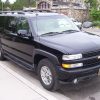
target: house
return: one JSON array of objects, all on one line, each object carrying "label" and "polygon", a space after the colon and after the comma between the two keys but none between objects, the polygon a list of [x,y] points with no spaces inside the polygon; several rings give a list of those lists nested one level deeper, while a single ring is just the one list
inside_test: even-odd
[{"label": "house", "polygon": [[55,12],[62,13],[63,13],[71,17],[75,17],[74,18],[79,20],[80,21],[85,21],[83,20],[87,18],[87,14],[86,7],[84,1],[85,0],[38,0],[36,1],[37,9],[46,10],[51,10]]},{"label": "house", "polygon": [[86,8],[84,2],[84,0],[37,0],[37,8],[39,9],[43,9],[50,10],[54,8],[59,8],[59,7],[63,8],[67,8],[71,6],[72,4],[73,7],[82,8],[82,9]]}]

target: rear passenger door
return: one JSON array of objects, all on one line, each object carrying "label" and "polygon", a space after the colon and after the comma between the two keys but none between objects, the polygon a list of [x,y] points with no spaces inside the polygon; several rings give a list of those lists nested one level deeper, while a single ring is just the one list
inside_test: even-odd
[{"label": "rear passenger door", "polygon": [[5,20],[4,29],[4,34],[2,36],[1,40],[2,44],[2,48],[7,52],[5,53],[9,53],[13,52],[11,51],[13,47],[12,45],[12,41],[13,37],[16,37],[17,36],[16,29],[17,31],[16,25],[17,27],[17,18],[15,17],[5,16]]},{"label": "rear passenger door", "polygon": [[4,19],[5,17],[4,16],[0,16],[0,50],[1,48],[1,39],[3,34],[4,24]]},{"label": "rear passenger door", "polygon": [[32,53],[33,55],[33,48],[34,48],[33,46],[32,39],[28,37],[23,37],[18,34],[18,30],[26,30],[28,31],[27,35],[28,33],[30,36],[31,32],[29,26],[28,20],[26,18],[22,17],[7,17],[6,20],[6,24],[4,32],[5,32],[5,33],[2,40],[3,44],[3,47],[6,52],[10,57],[11,55],[19,59],[24,62],[26,62],[30,64],[34,63],[33,62]]},{"label": "rear passenger door", "polygon": [[0,16],[0,35],[1,35],[3,30],[4,24],[4,16]]}]

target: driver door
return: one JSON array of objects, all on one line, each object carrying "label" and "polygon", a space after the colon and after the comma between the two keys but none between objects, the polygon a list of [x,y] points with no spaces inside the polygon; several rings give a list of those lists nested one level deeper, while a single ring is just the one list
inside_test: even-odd
[{"label": "driver door", "polygon": [[[33,35],[30,34],[32,33],[29,27],[29,24],[27,19],[23,17],[20,18],[18,18],[17,29],[17,35],[16,39],[13,40],[14,44],[15,44],[14,47],[16,50],[16,51],[15,55],[19,57],[17,58],[21,58],[20,59],[27,62],[31,64],[33,63],[33,58],[32,57],[34,45],[33,46],[34,43],[32,39],[33,38],[28,37]],[[23,36],[19,34],[18,33],[19,30],[26,30],[27,32],[26,36]]]}]

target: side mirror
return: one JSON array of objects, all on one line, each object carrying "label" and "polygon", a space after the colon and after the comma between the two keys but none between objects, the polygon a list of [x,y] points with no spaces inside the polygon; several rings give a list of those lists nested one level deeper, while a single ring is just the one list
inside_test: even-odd
[{"label": "side mirror", "polygon": [[20,36],[24,37],[28,37],[28,31],[26,30],[18,30],[17,34]]}]

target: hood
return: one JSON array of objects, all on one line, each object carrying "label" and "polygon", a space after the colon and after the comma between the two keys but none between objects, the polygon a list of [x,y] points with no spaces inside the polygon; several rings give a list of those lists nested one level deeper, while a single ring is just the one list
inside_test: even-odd
[{"label": "hood", "polygon": [[40,38],[40,42],[44,45],[50,48],[52,48],[62,52],[66,54],[71,54],[84,53],[100,49],[100,38],[99,36],[88,33],[82,32],[77,32],[75,33],[66,34],[62,34],[51,36],[41,36]]}]

